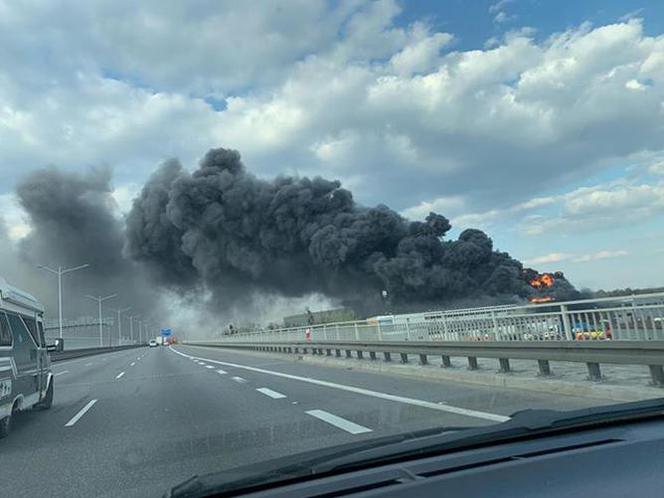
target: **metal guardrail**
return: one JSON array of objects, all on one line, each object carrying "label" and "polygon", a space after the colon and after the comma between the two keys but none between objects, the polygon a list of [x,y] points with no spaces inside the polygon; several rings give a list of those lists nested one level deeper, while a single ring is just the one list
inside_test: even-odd
[{"label": "metal guardrail", "polygon": [[131,345],[110,347],[100,347],[79,349],[57,352],[49,352],[49,356],[52,362],[62,361],[75,358],[119,351],[145,346],[145,344],[139,344],[135,345]]},{"label": "metal guardrail", "polygon": [[220,340],[227,342],[247,343],[291,342],[304,339],[336,341],[565,341],[608,339],[623,341],[651,341],[664,340],[664,293],[648,294],[541,304],[514,305],[440,311],[375,317],[364,320],[268,330],[222,336]]},{"label": "metal guardrail", "polygon": [[385,361],[392,361],[392,354],[398,354],[402,363],[409,363],[409,355],[417,355],[422,366],[428,364],[430,356],[441,356],[443,368],[451,367],[451,357],[466,357],[469,370],[478,370],[477,358],[498,358],[500,371],[506,373],[510,371],[510,360],[532,360],[538,362],[540,376],[552,376],[550,361],[583,363],[587,365],[589,381],[602,381],[600,363],[648,366],[653,386],[664,386],[664,341],[526,341],[516,342],[494,341],[489,342],[385,341],[376,342],[358,341],[304,341],[247,343],[220,341],[187,341],[183,344],[300,354],[309,354],[342,357],[342,350],[347,358],[352,358],[354,352],[356,358],[363,359],[366,352],[371,360],[377,360],[377,354],[382,354]]}]

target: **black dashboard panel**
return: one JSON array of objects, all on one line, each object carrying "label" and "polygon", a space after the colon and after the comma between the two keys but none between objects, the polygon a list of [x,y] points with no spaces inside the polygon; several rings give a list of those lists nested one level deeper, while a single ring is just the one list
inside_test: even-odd
[{"label": "black dashboard panel", "polygon": [[587,497],[610,498],[634,495],[639,498],[652,497],[664,497],[664,421],[653,420],[512,442],[494,446],[462,451],[297,483],[248,495],[265,497],[360,496],[385,498],[450,496],[508,498],[517,497]]}]

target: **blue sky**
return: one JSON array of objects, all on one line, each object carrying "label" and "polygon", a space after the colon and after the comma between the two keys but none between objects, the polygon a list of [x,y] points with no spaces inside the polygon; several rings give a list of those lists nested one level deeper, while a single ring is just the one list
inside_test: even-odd
[{"label": "blue sky", "polygon": [[262,177],[284,174],[316,175],[339,178],[361,204],[385,203],[411,219],[423,218],[431,209],[451,218],[455,235],[468,226],[486,229],[498,247],[542,270],[563,270],[577,286],[613,288],[664,285],[664,4],[654,1],[606,1],[558,2],[538,0],[485,1],[295,0],[284,2],[197,1],[185,3],[146,1],[138,5],[112,1],[20,3],[0,0],[0,211],[13,244],[31,229],[12,194],[15,184],[27,170],[50,164],[73,171],[104,165],[112,168],[118,217],[129,208],[131,200],[157,163],[175,156],[191,169],[209,147],[222,146],[239,149],[249,170]]}]

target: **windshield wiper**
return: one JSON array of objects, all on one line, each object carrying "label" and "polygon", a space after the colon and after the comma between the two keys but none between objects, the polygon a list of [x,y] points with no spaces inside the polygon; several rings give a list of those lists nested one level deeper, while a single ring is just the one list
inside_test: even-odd
[{"label": "windshield wiper", "polygon": [[503,443],[523,438],[543,437],[558,432],[587,429],[608,424],[616,424],[655,417],[664,416],[664,397],[650,400],[569,411],[529,409],[514,413],[508,421],[488,426],[468,428],[445,428],[425,430],[380,438],[303,453],[288,457],[203,476],[195,476],[170,490],[166,495],[170,497],[188,496],[205,496],[212,493],[231,493],[238,490],[247,491],[278,482],[283,483],[321,476],[337,474],[363,468],[432,455]]}]

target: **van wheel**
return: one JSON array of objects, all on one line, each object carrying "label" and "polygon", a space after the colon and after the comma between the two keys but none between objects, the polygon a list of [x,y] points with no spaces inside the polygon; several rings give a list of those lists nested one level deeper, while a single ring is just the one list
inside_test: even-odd
[{"label": "van wheel", "polygon": [[12,417],[15,415],[16,411],[15,405],[12,409],[12,414],[7,416],[0,421],[0,438],[4,438],[4,437],[8,436],[11,431],[12,423]]},{"label": "van wheel", "polygon": [[51,408],[53,400],[54,390],[54,379],[52,378],[48,388],[45,396],[43,400],[34,406],[40,410],[46,410]]}]

